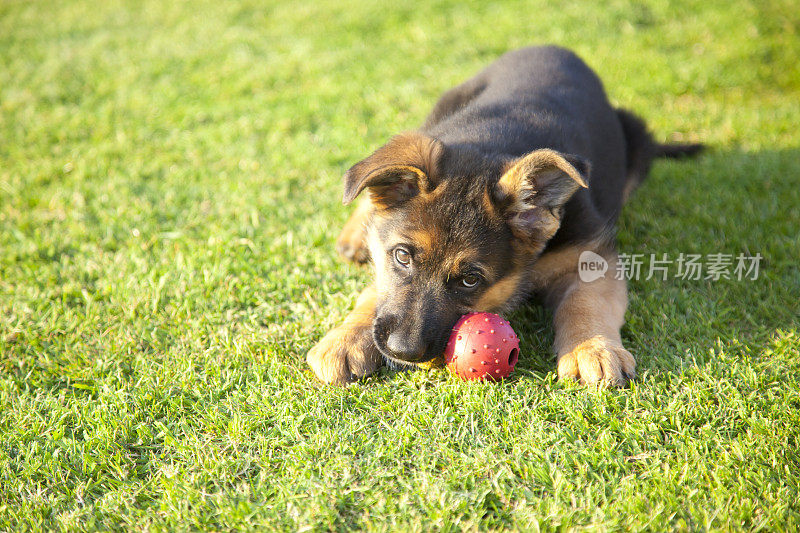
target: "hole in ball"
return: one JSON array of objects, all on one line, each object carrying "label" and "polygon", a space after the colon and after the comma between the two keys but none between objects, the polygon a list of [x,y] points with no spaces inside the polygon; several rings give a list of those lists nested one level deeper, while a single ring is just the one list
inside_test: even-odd
[{"label": "hole in ball", "polygon": [[508,358],[508,362],[509,366],[514,366],[517,362],[519,354],[519,350],[518,348],[514,348],[510,353]]}]

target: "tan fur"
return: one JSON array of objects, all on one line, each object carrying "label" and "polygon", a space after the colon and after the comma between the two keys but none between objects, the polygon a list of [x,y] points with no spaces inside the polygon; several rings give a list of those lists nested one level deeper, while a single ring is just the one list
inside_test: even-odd
[{"label": "tan fur", "polygon": [[[515,235],[532,247],[532,252],[538,253],[550,238],[554,236],[560,225],[562,206],[579,187],[588,187],[583,175],[561,154],[551,149],[541,149],[534,151],[510,164],[498,182],[496,188],[498,199],[508,204],[506,211],[510,227]],[[580,165],[585,171],[589,167],[584,163]]]},{"label": "tan fur", "polygon": [[437,236],[433,227],[427,229],[411,230],[404,238],[415,245],[414,246],[420,249],[425,253],[433,249],[437,240]]},{"label": "tan fur", "polygon": [[446,181],[442,182],[435,178],[431,175],[428,182],[428,188],[420,193],[419,200],[425,205],[429,205],[440,200],[445,194],[449,192]]},{"label": "tan fur", "polygon": [[620,344],[609,340],[600,334],[585,341],[570,351],[558,358],[558,374],[561,379],[575,379],[587,384],[594,384],[615,386],[619,387],[624,386],[628,379],[634,377],[636,364],[632,355]]},{"label": "tan fur", "polygon": [[336,247],[338,252],[346,259],[358,263],[365,263],[369,258],[369,252],[366,241],[367,231],[367,225],[373,213],[374,208],[372,203],[368,197],[363,197],[359,202],[355,210],[347,221],[338,238]]},{"label": "tan fur", "polygon": [[[533,250],[537,253],[543,249],[549,239],[553,237],[561,225],[560,213],[558,217],[546,209],[538,207],[534,209],[538,212],[537,221],[534,225],[530,225],[526,227],[526,234],[530,233],[534,236],[529,238],[526,241],[531,243]],[[514,221],[512,218],[512,229],[514,226]]]},{"label": "tan fur", "polygon": [[[444,146],[436,140],[417,132],[407,132],[394,137],[385,145],[366,158],[349,169],[344,178],[345,184],[344,202],[349,203],[366,187],[370,187],[370,196],[374,205],[379,208],[387,207],[399,195],[412,195],[416,192],[426,193],[432,190],[439,173],[439,162]],[[393,173],[397,178],[402,177],[405,187],[398,187],[396,179],[387,187],[385,177]]]},{"label": "tan fur", "polygon": [[383,167],[375,170],[364,179],[367,181],[389,173],[393,173],[403,177],[400,183],[387,186],[371,186],[369,190],[369,198],[374,207],[378,209],[384,209],[396,203],[398,197],[412,197],[425,192],[428,186],[426,174],[419,169],[411,166],[403,165],[394,165],[387,167]]},{"label": "tan fur", "polygon": [[339,327],[333,329],[310,350],[307,356],[307,361],[318,378],[326,383],[342,384],[370,374],[379,368],[382,359],[372,340],[372,324],[375,314],[376,291],[371,285],[361,293],[353,310]]},{"label": "tan fur", "polygon": [[[564,173],[575,182],[577,186],[587,188],[588,186],[578,171],[558,152],[548,149],[540,149],[532,152],[513,163],[506,171],[498,182],[498,187],[508,195],[514,197],[516,202],[521,202],[524,198],[524,191],[535,192],[534,183],[529,177],[555,171]],[[523,205],[517,205],[517,209],[524,209]]]},{"label": "tan fur", "polygon": [[463,270],[464,265],[468,265],[476,261],[480,256],[478,250],[464,247],[466,248],[455,251],[452,256],[445,259],[445,264],[442,270],[446,270],[450,276],[459,276]]},{"label": "tan fur", "polygon": [[[552,286],[568,275],[577,278],[577,270],[580,254],[586,250],[593,251],[603,256],[608,246],[603,238],[583,244],[563,247],[553,251],[549,251],[539,257],[533,267],[532,274],[534,284],[537,289],[544,290],[548,285]],[[610,267],[605,276],[614,275]]]},{"label": "tan fur", "polygon": [[[594,384],[599,383],[620,386],[635,375],[635,359],[622,345],[620,331],[627,306],[627,292],[625,280],[615,279],[617,255],[596,243],[594,250],[587,246],[574,246],[542,256],[534,268],[537,280],[546,293],[546,301],[554,311],[555,338],[554,347],[557,356],[559,377],[577,379],[585,383]],[[604,277],[591,282],[582,282],[577,273],[579,254],[588,248],[604,257],[610,265]]]},{"label": "tan fur", "polygon": [[382,242],[376,232],[370,231],[367,237],[367,241],[374,268],[375,277],[374,286],[377,290],[378,296],[381,296],[381,292],[387,285],[386,278],[386,266],[387,256]]},{"label": "tan fur", "polygon": [[475,305],[475,311],[492,311],[500,309],[510,300],[517,290],[523,275],[523,271],[515,271],[495,283],[487,289]]}]

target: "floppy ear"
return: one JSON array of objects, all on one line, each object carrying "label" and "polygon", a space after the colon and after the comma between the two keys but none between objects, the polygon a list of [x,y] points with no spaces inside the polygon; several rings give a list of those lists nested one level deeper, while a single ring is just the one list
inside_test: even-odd
[{"label": "floppy ear", "polygon": [[511,162],[495,187],[495,198],[503,207],[506,218],[514,234],[521,238],[533,238],[538,241],[548,239],[554,235],[560,224],[563,206],[580,187],[588,188],[586,181],[590,170],[588,162],[576,156],[566,155],[550,149],[539,149]]},{"label": "floppy ear", "polygon": [[423,192],[427,192],[435,187],[439,164],[445,147],[441,142],[417,132],[396,135],[388,143],[348,170],[344,177],[344,186],[343,203],[348,204],[360,194],[365,188],[369,188],[371,201],[378,207],[391,207],[409,199]]}]

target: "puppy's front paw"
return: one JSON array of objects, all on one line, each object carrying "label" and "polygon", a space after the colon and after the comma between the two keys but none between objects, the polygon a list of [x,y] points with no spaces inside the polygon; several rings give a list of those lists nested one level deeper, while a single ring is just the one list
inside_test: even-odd
[{"label": "puppy's front paw", "polygon": [[350,328],[345,325],[332,330],[315,345],[307,354],[307,361],[318,378],[325,383],[338,384],[345,384],[370,374],[377,370],[381,366],[382,358],[373,341],[370,327]]},{"label": "puppy's front paw", "polygon": [[599,383],[621,387],[635,377],[635,361],[632,355],[619,344],[614,342],[603,336],[599,335],[587,340],[575,347],[572,351],[561,356],[558,361],[558,374],[560,379],[570,378],[579,380],[586,384],[595,384]]},{"label": "puppy's front paw", "polygon": [[337,239],[336,250],[344,259],[360,264],[366,263],[369,259],[369,251],[366,242],[366,228],[360,220],[350,220],[345,226]]}]

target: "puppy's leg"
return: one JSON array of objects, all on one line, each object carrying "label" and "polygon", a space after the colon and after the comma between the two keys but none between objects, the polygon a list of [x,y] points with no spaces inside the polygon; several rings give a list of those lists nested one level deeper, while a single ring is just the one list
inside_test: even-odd
[{"label": "puppy's leg", "polygon": [[382,363],[382,358],[373,341],[372,328],[375,312],[376,291],[371,285],[361,293],[352,312],[346,317],[343,323],[326,334],[308,353],[307,361],[318,378],[327,383],[342,384],[370,374],[377,370]]},{"label": "puppy's leg", "polygon": [[336,248],[340,255],[347,260],[357,263],[366,263],[369,259],[369,253],[366,241],[366,227],[372,215],[373,209],[373,205],[368,196],[364,196],[360,201],[356,209],[348,220],[338,238]]},{"label": "puppy's leg", "polygon": [[547,305],[554,311],[555,338],[554,347],[556,353],[559,379],[572,378],[588,384],[601,383],[617,386],[622,386],[635,376],[635,361],[632,355],[623,347],[620,334],[628,299],[625,279],[615,279],[617,254],[614,250],[597,251],[609,264],[604,277],[588,282],[582,281],[578,275],[578,258],[582,249],[574,248],[543,256],[536,265],[536,270],[543,282]]}]

